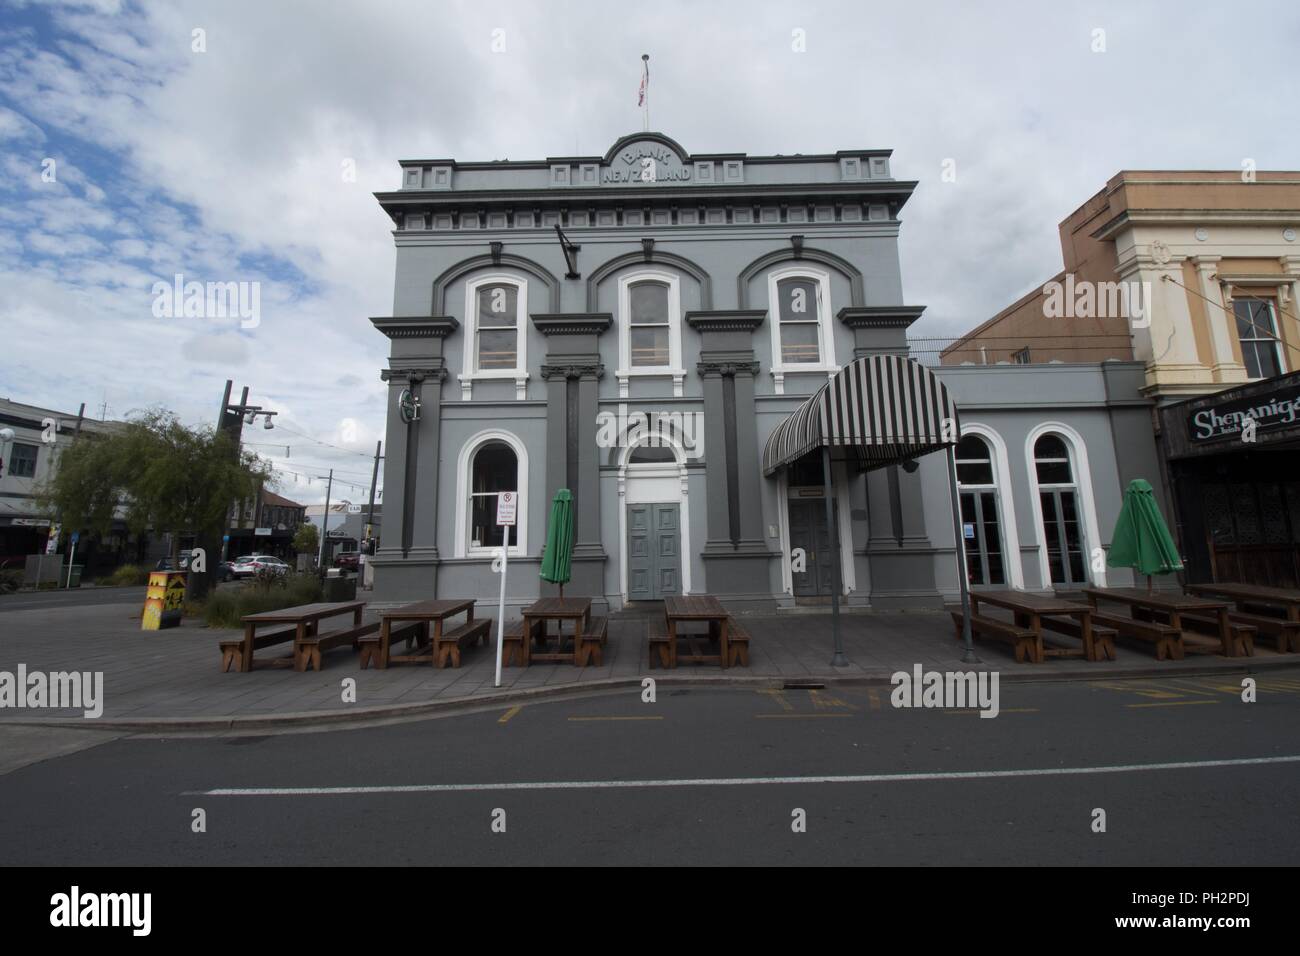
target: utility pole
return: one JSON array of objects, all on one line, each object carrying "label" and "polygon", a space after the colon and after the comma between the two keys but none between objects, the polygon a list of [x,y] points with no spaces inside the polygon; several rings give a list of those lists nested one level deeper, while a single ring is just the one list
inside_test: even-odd
[{"label": "utility pole", "polygon": [[360,563],[359,576],[363,587],[365,586],[367,557],[374,552],[373,523],[373,518],[378,472],[382,449],[382,441],[377,441],[370,491],[365,536],[366,543],[362,548],[358,559]]},{"label": "utility pole", "polygon": [[331,468],[329,472],[327,487],[327,495],[324,510],[322,517],[322,527],[318,551],[318,568],[324,573],[324,556],[325,544],[328,532],[328,521],[332,488],[332,479],[333,469]]}]

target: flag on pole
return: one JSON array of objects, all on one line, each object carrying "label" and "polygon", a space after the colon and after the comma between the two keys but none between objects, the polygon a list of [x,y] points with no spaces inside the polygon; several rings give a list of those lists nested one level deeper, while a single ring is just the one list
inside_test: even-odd
[{"label": "flag on pole", "polygon": [[643,62],[643,73],[639,89],[638,102],[638,106],[644,106],[645,104],[648,91],[649,76],[648,69],[648,55],[643,54],[642,58]]}]

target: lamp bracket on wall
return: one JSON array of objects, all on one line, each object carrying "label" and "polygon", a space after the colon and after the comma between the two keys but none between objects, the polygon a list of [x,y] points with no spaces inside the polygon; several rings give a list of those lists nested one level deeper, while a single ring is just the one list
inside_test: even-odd
[{"label": "lamp bracket on wall", "polygon": [[573,244],[566,237],[558,223],[554,227],[559,239],[566,263],[567,270],[565,278],[571,280],[580,279],[582,274],[578,271],[577,254],[582,246]]}]

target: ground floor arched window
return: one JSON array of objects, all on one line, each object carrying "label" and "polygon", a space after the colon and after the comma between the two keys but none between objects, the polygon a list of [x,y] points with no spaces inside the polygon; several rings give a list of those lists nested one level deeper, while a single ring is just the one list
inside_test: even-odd
[{"label": "ground floor arched window", "polygon": [[956,463],[959,489],[962,526],[969,585],[1004,585],[1007,578],[999,492],[989,445],[981,436],[971,434],[962,438],[956,449]]}]

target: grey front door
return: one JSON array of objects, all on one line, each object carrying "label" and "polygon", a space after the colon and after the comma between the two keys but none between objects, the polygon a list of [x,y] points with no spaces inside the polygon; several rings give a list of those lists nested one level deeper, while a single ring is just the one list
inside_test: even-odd
[{"label": "grey front door", "polygon": [[636,504],[627,506],[628,546],[628,600],[653,600],[681,593],[679,515],[678,504]]},{"label": "grey front door", "polygon": [[796,597],[830,596],[833,590],[833,555],[826,523],[824,499],[820,498],[789,499],[789,521],[791,549],[804,549],[806,571],[792,573],[793,590]]}]

